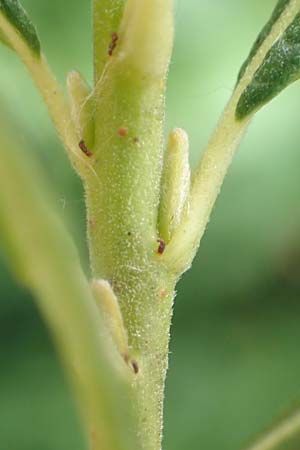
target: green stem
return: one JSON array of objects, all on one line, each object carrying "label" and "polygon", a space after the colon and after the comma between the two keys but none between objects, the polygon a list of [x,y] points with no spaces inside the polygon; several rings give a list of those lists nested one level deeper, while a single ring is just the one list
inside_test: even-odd
[{"label": "green stem", "polygon": [[172,2],[168,0],[143,1],[129,0],[126,4],[123,21],[120,26],[119,36],[103,75],[95,90],[95,133],[94,154],[92,161],[97,177],[88,177],[85,181],[91,263],[94,277],[109,281],[120,303],[124,323],[127,330],[131,358],[136,361],[132,393],[142,450],[159,450],[161,446],[162,415],[164,386],[168,357],[168,347],[175,279],[161,263],[157,252],[158,246],[157,223],[164,144],[163,140],[165,100],[165,80],[172,47],[173,30],[172,23]]},{"label": "green stem", "polygon": [[94,76],[95,84],[97,84],[103,74],[103,71],[109,60],[109,55],[108,53],[112,38],[112,34],[119,32],[120,23],[122,19],[124,8],[125,0],[92,0],[93,4],[93,17],[94,39]]}]

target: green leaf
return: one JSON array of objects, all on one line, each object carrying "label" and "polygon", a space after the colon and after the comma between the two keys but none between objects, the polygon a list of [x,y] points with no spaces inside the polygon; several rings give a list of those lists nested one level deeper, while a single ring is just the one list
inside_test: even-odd
[{"label": "green leaf", "polygon": [[279,0],[272,14],[270,19],[264,27],[258,36],[252,48],[248,57],[242,66],[238,76],[238,82],[242,78],[248,66],[256,54],[268,35],[269,35],[274,25],[291,2],[291,0]]},{"label": "green leaf", "polygon": [[[250,83],[243,92],[237,105],[236,112],[237,119],[241,120],[257,110],[271,100],[290,84],[300,78],[300,14],[299,12],[280,38],[275,42],[266,55],[262,63],[254,75]],[[284,4],[290,3],[280,1],[279,5],[282,11]],[[244,66],[242,73],[246,70]]]},{"label": "green leaf", "polygon": [[[0,15],[13,27],[26,43],[35,55],[40,55],[40,42],[35,28],[28,16],[26,12],[18,0],[0,0]],[[6,31],[0,26],[0,40],[4,43],[10,47],[13,47],[13,43],[7,35]]]}]

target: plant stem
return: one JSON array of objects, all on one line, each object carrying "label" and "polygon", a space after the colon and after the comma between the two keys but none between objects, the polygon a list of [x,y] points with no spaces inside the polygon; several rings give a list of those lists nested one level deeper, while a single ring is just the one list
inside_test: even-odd
[{"label": "plant stem", "polygon": [[182,221],[180,225],[174,234],[163,256],[164,261],[168,264],[172,264],[175,273],[179,275],[188,269],[192,262],[210,217],[210,215],[235,152],[250,121],[237,122],[234,117],[236,103],[230,102],[202,158],[200,163],[193,176],[191,190],[184,213]]},{"label": "plant stem", "polygon": [[91,170],[90,166],[83,156],[78,145],[80,138],[76,134],[75,127],[71,115],[70,108],[66,100],[63,92],[59,84],[49,66],[43,54],[38,55],[34,54],[26,44],[14,27],[0,15],[0,28],[5,35],[11,46],[20,57],[30,73],[46,104],[59,136],[67,151],[71,162],[76,171],[83,177],[85,173]]},{"label": "plant stem", "polygon": [[[126,112],[121,111],[115,115],[121,120],[115,119],[110,133],[114,133],[107,145],[101,148],[99,156],[96,154],[98,180],[91,177],[86,185],[86,199],[88,210],[88,222],[91,262],[94,278],[104,278],[110,282],[120,302],[124,320],[127,329],[132,356],[137,360],[140,369],[133,386],[137,394],[137,416],[144,449],[155,450],[160,449],[163,391],[164,381],[167,363],[169,333],[172,306],[173,292],[175,281],[160,263],[156,252],[158,247],[156,231],[156,226],[161,158],[161,148],[157,145],[152,145],[152,139],[161,133],[160,123],[149,114],[149,123],[134,121],[135,127],[132,133],[129,123],[127,137],[123,138],[118,135],[118,129]],[[129,86],[126,82],[128,97],[130,98]],[[134,142],[137,135],[140,143]],[[104,126],[103,133],[107,132]]]},{"label": "plant stem", "polygon": [[168,359],[168,347],[175,279],[161,263],[157,252],[158,246],[157,223],[164,144],[163,140],[165,100],[165,80],[172,48],[173,29],[172,22],[172,2],[168,0],[143,1],[129,0],[126,4],[123,20],[118,31],[116,45],[108,55],[108,42],[106,46],[106,65],[100,81],[95,85],[95,141],[92,162],[97,177],[88,176],[85,181],[90,252],[93,277],[109,281],[120,303],[124,323],[128,333],[130,357],[136,361],[132,386],[132,400],[135,410],[141,450],[160,450],[161,438],[164,385]]},{"label": "plant stem", "polygon": [[113,33],[118,31],[123,15],[125,0],[92,0],[93,8],[93,17],[94,39],[94,80],[96,85],[101,77],[107,62],[107,54]]}]

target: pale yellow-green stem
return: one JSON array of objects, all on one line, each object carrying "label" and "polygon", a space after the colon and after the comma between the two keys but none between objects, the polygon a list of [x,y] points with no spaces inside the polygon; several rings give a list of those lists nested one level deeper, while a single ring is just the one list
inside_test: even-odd
[{"label": "pale yellow-green stem", "polygon": [[298,410],[274,425],[275,426],[268,430],[259,437],[255,443],[246,448],[248,450],[279,450],[298,449],[300,440],[300,411]]},{"label": "pale yellow-green stem", "polygon": [[4,16],[0,14],[0,28],[4,34],[6,39],[22,60],[29,71],[31,76],[35,82],[46,104],[57,131],[68,153],[68,155],[74,167],[79,174],[83,176],[85,172],[90,171],[90,166],[83,156],[78,144],[79,143],[74,124],[71,115],[69,106],[65,99],[64,94],[60,86],[52,72],[43,54],[38,55],[33,53],[16,29]]},{"label": "pale yellow-green stem", "polygon": [[94,102],[92,90],[79,72],[75,71],[71,71],[68,75],[67,82],[70,104],[72,120],[74,124],[77,136],[77,143],[83,140],[88,149],[92,151],[94,143],[94,134],[95,130],[94,125]]},{"label": "pale yellow-green stem", "polygon": [[173,266],[174,272],[179,275],[189,268],[194,257],[208,222],[217,197],[219,193],[225,176],[231,163],[234,154],[248,126],[253,114],[249,115],[243,120],[237,120],[236,115],[236,107],[242,93],[251,81],[255,73],[262,63],[267,53],[283,32],[294,19],[300,7],[300,0],[292,0],[279,19],[274,25],[271,31],[250,63],[244,75],[238,84],[225,110],[213,135],[193,176],[191,190],[181,224],[175,233],[163,256],[164,262]]}]

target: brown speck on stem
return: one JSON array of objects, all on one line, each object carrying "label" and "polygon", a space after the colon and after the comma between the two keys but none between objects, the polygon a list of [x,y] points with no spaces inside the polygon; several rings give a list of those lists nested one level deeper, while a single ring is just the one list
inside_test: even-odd
[{"label": "brown speck on stem", "polygon": [[122,355],[124,360],[127,365],[131,366],[133,370],[136,375],[139,373],[139,366],[136,360],[131,359],[129,354],[127,353],[126,353]]},{"label": "brown speck on stem", "polygon": [[93,155],[93,154],[87,147],[84,141],[85,140],[81,140],[79,143],[79,147],[82,151],[87,157],[92,157]]},{"label": "brown speck on stem", "polygon": [[168,294],[166,289],[161,289],[160,293],[160,297],[163,299],[165,299],[167,297],[167,293]]},{"label": "brown speck on stem", "polygon": [[126,137],[128,133],[128,129],[125,127],[120,127],[118,131],[118,135],[121,137]]},{"label": "brown speck on stem", "polygon": [[132,360],[131,363],[133,369],[135,374],[137,375],[139,372],[139,366],[136,360]]},{"label": "brown speck on stem", "polygon": [[164,253],[166,246],[166,244],[164,240],[162,239],[158,239],[157,241],[159,244],[157,251],[158,254],[161,255]]},{"label": "brown speck on stem", "polygon": [[114,32],[111,36],[111,40],[108,51],[108,55],[111,56],[113,55],[114,50],[116,47],[117,43],[119,39],[119,37],[118,33]]}]

